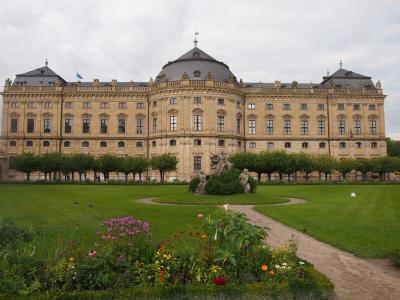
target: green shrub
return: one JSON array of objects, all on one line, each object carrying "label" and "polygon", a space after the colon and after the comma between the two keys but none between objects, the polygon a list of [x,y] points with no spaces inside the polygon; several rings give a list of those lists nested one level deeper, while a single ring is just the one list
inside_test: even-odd
[{"label": "green shrub", "polygon": [[394,266],[398,267],[399,269],[400,267],[400,249],[395,249],[397,250],[393,250],[391,254],[390,259]]},{"label": "green shrub", "polygon": [[10,247],[15,248],[19,242],[30,242],[32,239],[32,231],[27,231],[29,230],[19,228],[11,221],[7,219],[4,219],[0,217],[0,253],[3,248]]},{"label": "green shrub", "polygon": [[189,183],[189,191],[194,192],[196,191],[197,186],[200,182],[200,180],[199,176],[194,176],[196,177],[193,177]]},{"label": "green shrub", "polygon": [[244,191],[239,179],[240,171],[233,169],[225,172],[220,175],[214,175],[210,176],[208,180],[206,185],[205,190],[207,194],[222,195],[227,195],[237,193],[243,193]]}]

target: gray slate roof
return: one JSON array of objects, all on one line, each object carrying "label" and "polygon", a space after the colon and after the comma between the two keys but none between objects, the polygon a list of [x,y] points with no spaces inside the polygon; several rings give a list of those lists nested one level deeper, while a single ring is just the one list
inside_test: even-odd
[{"label": "gray slate roof", "polygon": [[323,77],[323,81],[321,83],[322,87],[327,87],[334,86],[340,88],[346,88],[348,84],[350,88],[359,89],[364,88],[362,87],[369,88],[375,88],[373,83],[370,77],[340,68],[340,69],[331,75]]},{"label": "gray slate roof", "polygon": [[13,85],[19,85],[26,84],[24,85],[43,86],[54,86],[57,79],[61,81],[61,85],[65,85],[66,81],[47,66],[46,66],[28,72],[16,75],[16,79],[14,80]]}]

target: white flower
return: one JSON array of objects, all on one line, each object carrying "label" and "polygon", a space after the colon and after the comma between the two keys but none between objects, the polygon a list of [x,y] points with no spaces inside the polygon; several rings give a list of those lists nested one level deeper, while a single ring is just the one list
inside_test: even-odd
[{"label": "white flower", "polygon": [[214,240],[217,240],[217,229],[214,236]]},{"label": "white flower", "polygon": [[304,265],[305,263],[302,261],[299,262],[300,265]]},{"label": "white flower", "polygon": [[229,204],[224,204],[223,206],[226,211],[228,211]]},{"label": "white flower", "polygon": [[288,264],[285,262],[281,264],[284,266],[286,266]]}]

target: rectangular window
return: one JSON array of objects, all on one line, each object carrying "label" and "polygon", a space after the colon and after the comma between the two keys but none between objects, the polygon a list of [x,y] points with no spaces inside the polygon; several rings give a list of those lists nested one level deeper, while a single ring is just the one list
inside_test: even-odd
[{"label": "rectangular window", "polygon": [[127,103],[125,102],[119,102],[118,104],[118,108],[121,109],[126,109],[127,107]]},{"label": "rectangular window", "polygon": [[371,111],[375,111],[376,109],[376,105],[374,104],[370,104],[369,107],[370,112]]},{"label": "rectangular window", "polygon": [[195,96],[193,100],[194,104],[201,104],[201,97],[197,96],[196,97]]},{"label": "rectangular window", "polygon": [[67,133],[72,133],[72,120],[71,118],[67,118],[66,120],[65,118],[64,127],[64,132]]},{"label": "rectangular window", "polygon": [[255,108],[256,110],[256,105],[253,103],[249,103],[248,105],[248,109],[254,110]]},{"label": "rectangular window", "polygon": [[201,146],[201,139],[195,139],[194,142],[194,146]]},{"label": "rectangular window", "polygon": [[273,120],[269,119],[271,120],[267,120],[266,123],[266,128],[267,134],[272,135],[273,133],[274,123],[273,125]]},{"label": "rectangular window", "polygon": [[177,99],[175,98],[170,98],[170,99],[169,103],[172,104],[177,104]]},{"label": "rectangular window", "polygon": [[345,121],[343,120],[339,120],[338,126],[338,130],[339,134],[343,135],[344,133],[345,135]]},{"label": "rectangular window", "polygon": [[224,130],[224,116],[218,116],[218,122],[217,127],[218,131],[223,132]]},{"label": "rectangular window", "polygon": [[143,134],[144,132],[144,119],[142,118],[138,118],[136,121],[136,130],[137,134]]},{"label": "rectangular window", "polygon": [[273,110],[273,104],[272,103],[268,103],[268,105],[267,103],[265,108],[268,110]]},{"label": "rectangular window", "polygon": [[72,108],[72,102],[68,101],[69,102],[65,102],[65,108],[68,109]]},{"label": "rectangular window", "polygon": [[318,104],[318,108],[317,106],[318,111],[324,111],[325,109],[325,105],[323,104]]},{"label": "rectangular window", "polygon": [[44,133],[50,133],[51,131],[51,119],[47,118],[45,118],[44,121],[43,125],[44,125],[43,129]]},{"label": "rectangular window", "polygon": [[318,133],[321,135],[325,134],[325,122],[324,120],[320,120],[319,122],[318,120]]},{"label": "rectangular window", "polygon": [[33,133],[34,131],[34,121],[36,121],[32,118],[28,118],[27,121],[27,132],[29,133]]},{"label": "rectangular window", "polygon": [[218,101],[218,105],[224,105],[224,99],[223,98],[219,98]]},{"label": "rectangular window", "polygon": [[253,135],[256,134],[256,120],[249,120],[249,134]]},{"label": "rectangular window", "polygon": [[286,119],[285,121],[284,119],[284,134],[286,135],[290,135],[291,133],[291,120]]},{"label": "rectangular window", "polygon": [[139,102],[136,104],[136,108],[139,109],[144,109],[145,107],[145,106],[144,102]]},{"label": "rectangular window", "polygon": [[201,171],[201,156],[195,156],[194,159],[194,171]]},{"label": "rectangular window", "polygon": [[369,121],[370,127],[370,133],[372,134],[376,134],[377,132],[377,124],[376,120],[371,120]]},{"label": "rectangular window", "polygon": [[126,125],[125,127],[126,123],[125,118],[119,118],[118,121],[118,133],[123,134],[125,133]]},{"label": "rectangular window", "polygon": [[86,109],[90,109],[91,107],[91,102],[83,102],[83,108]]},{"label": "rectangular window", "polygon": [[303,135],[307,135],[308,133],[308,120],[301,120],[301,125],[300,123],[301,127],[300,125],[301,129],[301,134]]},{"label": "rectangular window", "polygon": [[284,105],[283,103],[283,110],[290,110],[290,104],[285,103]]},{"label": "rectangular window", "polygon": [[52,102],[48,101],[45,101],[44,103],[44,107],[47,108],[52,108]]},{"label": "rectangular window", "polygon": [[199,131],[202,130],[202,117],[203,116],[195,114],[197,115],[194,115],[194,129],[195,131]]},{"label": "rectangular window", "polygon": [[339,111],[343,111],[345,108],[343,103],[339,103],[338,105],[338,109]]},{"label": "rectangular window", "polygon": [[35,102],[31,101],[27,103],[27,107],[30,108],[34,108],[35,106]]},{"label": "rectangular window", "polygon": [[156,133],[157,129],[157,118],[153,117],[152,122],[152,127],[153,133]]},{"label": "rectangular window", "polygon": [[102,109],[108,108],[108,102],[101,102],[100,107]]},{"label": "rectangular window", "polygon": [[157,101],[153,101],[152,103],[153,107],[157,107]]},{"label": "rectangular window", "polygon": [[307,104],[302,103],[301,105],[300,103],[300,109],[303,110],[307,110]]},{"label": "rectangular window", "polygon": [[218,140],[218,146],[220,147],[224,147],[225,145],[225,140]]},{"label": "rectangular window", "polygon": [[108,120],[104,118],[103,118],[99,121],[101,121],[100,128],[100,133],[107,133],[108,131]]},{"label": "rectangular window", "polygon": [[18,119],[14,118],[12,118],[10,122],[10,132],[12,133],[16,133],[18,129]]},{"label": "rectangular window", "polygon": [[170,116],[170,131],[176,131],[177,129],[177,116]]},{"label": "rectangular window", "polygon": [[11,108],[18,108],[19,104],[18,106],[19,103],[16,101],[12,101],[14,102],[11,102],[10,106],[11,104]]},{"label": "rectangular window", "polygon": [[239,118],[237,118],[236,127],[237,133],[240,133],[241,131],[241,119]]},{"label": "rectangular window", "polygon": [[236,102],[236,107],[239,108],[241,107],[241,102],[239,101]]},{"label": "rectangular window", "polygon": [[359,120],[355,120],[354,123],[354,132],[356,135],[360,135],[361,133],[361,121]]},{"label": "rectangular window", "polygon": [[360,104],[354,104],[353,107],[354,110],[360,110]]},{"label": "rectangular window", "polygon": [[84,118],[83,120],[82,131],[84,133],[89,133],[90,131],[90,120],[88,118]]}]

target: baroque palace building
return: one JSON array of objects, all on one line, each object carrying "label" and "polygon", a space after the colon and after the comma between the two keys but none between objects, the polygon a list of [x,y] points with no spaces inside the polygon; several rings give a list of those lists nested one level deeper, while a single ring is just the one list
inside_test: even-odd
[{"label": "baroque palace building", "polygon": [[92,82],[68,82],[49,68],[46,61],[45,66],[29,72],[17,75],[14,81],[7,79],[3,90],[2,133],[0,151],[1,179],[13,179],[22,178],[21,174],[9,168],[9,161],[15,156],[24,152],[39,154],[49,152],[75,153],[80,152],[98,155],[113,153],[120,156],[131,155],[142,155],[148,157],[164,153],[175,155],[179,161],[177,171],[170,174],[170,179],[187,180],[200,171],[210,173],[210,153],[246,151],[253,152],[280,150],[318,154],[328,154],[337,158],[350,157],[356,158],[386,156],[384,112],[384,96],[379,80],[375,86],[370,78],[341,68],[331,75],[324,76],[321,83],[280,83],[255,83],[238,81],[227,65],[215,59],[196,46],[176,60],[168,62],[154,80],[147,82],[119,82],[115,80],[101,83],[97,78]]}]

